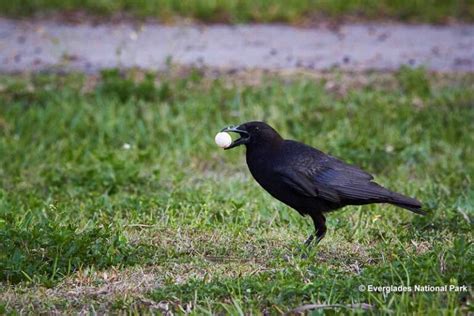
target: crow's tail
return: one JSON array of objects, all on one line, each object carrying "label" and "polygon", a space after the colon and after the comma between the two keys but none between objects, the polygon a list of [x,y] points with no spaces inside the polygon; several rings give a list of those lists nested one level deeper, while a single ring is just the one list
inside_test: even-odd
[{"label": "crow's tail", "polygon": [[415,207],[410,205],[397,203],[389,203],[402,208],[403,208],[420,215],[425,215],[427,214],[423,209],[422,211],[421,206],[419,207]]},{"label": "crow's tail", "polygon": [[417,200],[389,190],[374,182],[363,183],[361,180],[362,183],[358,182],[354,182],[349,185],[339,185],[335,186],[337,192],[349,202],[345,204],[360,205],[374,203],[388,203],[408,210],[421,215],[427,215],[422,209],[421,203]]},{"label": "crow's tail", "polygon": [[407,197],[401,194],[395,192],[391,192],[391,194],[389,198],[388,198],[386,202],[391,204],[408,210],[417,214],[424,215],[426,215],[426,212],[422,210],[422,204],[417,200],[413,198]]}]

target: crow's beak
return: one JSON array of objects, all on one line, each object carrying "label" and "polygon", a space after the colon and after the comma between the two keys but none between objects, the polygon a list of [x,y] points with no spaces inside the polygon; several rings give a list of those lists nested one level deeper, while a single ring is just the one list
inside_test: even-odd
[{"label": "crow's beak", "polygon": [[239,126],[230,126],[221,130],[221,132],[231,132],[238,133],[241,137],[234,141],[228,147],[224,148],[225,150],[233,148],[238,146],[244,144],[248,143],[250,136],[248,132],[239,128]]}]

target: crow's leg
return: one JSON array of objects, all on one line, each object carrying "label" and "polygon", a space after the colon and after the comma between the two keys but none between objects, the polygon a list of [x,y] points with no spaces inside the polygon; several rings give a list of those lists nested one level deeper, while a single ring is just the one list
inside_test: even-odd
[{"label": "crow's leg", "polygon": [[304,243],[304,247],[305,245],[306,247],[310,245],[314,238],[314,234],[311,234],[306,240]]},{"label": "crow's leg", "polygon": [[319,243],[324,237],[326,233],[327,229],[325,223],[326,221],[324,215],[321,213],[317,213],[313,215],[311,215],[315,228],[315,234],[310,235],[303,245],[308,246],[309,246],[315,237],[316,237],[316,243]]},{"label": "crow's leg", "polygon": [[323,214],[321,213],[316,213],[318,214],[311,215],[315,228],[315,233],[310,235],[304,244],[302,257],[304,259],[308,258],[307,257],[307,251],[312,242],[315,238],[316,236],[316,243],[318,243],[324,238],[326,231],[325,218]]},{"label": "crow's leg", "polygon": [[323,239],[325,235],[327,230],[326,225],[326,220],[323,214],[321,213],[314,217],[313,220],[316,231],[316,243],[318,243]]}]

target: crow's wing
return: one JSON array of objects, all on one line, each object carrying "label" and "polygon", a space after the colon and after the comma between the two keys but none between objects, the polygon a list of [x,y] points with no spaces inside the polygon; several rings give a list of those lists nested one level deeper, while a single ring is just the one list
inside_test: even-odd
[{"label": "crow's wing", "polygon": [[328,186],[319,185],[316,181],[315,182],[310,172],[309,174],[307,170],[303,170],[295,168],[286,168],[278,171],[279,174],[284,183],[290,187],[294,191],[302,195],[309,197],[319,197],[323,198],[332,202],[339,203],[340,199],[338,192]]},{"label": "crow's wing", "polygon": [[344,200],[374,200],[387,197],[391,192],[371,181],[374,177],[355,166],[347,164],[331,156],[327,156],[316,161],[312,161],[308,159],[301,160],[285,168],[279,169],[278,172],[284,182],[296,192],[305,196],[312,197],[318,197],[335,203],[339,203]]}]

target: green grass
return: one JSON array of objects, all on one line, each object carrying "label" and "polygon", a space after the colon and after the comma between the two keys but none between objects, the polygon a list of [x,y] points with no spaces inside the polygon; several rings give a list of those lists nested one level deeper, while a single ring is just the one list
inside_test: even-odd
[{"label": "green grass", "polygon": [[[359,285],[472,285],[474,281],[472,223],[474,199],[473,181],[474,171],[474,79],[471,74],[456,78],[442,78],[406,68],[383,79],[369,74],[368,84],[347,84],[344,74],[333,74],[324,80],[267,78],[255,86],[229,79],[211,80],[194,71],[182,78],[124,75],[115,70],[104,72],[98,81],[78,75],[1,76],[0,88],[0,313],[19,310],[37,313],[121,310],[204,313],[282,313],[306,304],[371,304],[374,313],[459,314],[472,310],[472,292],[418,293],[409,292],[384,294],[358,290]],[[430,214],[424,218],[391,206],[348,207],[328,216],[329,235],[302,260],[298,248],[312,229],[311,222],[267,195],[251,178],[246,168],[243,148],[223,152],[213,142],[213,135],[224,126],[264,118],[286,137],[301,140],[373,172],[380,183],[423,201]],[[357,313],[361,310],[338,307],[334,311]],[[325,89],[334,83],[346,89]]]},{"label": "green grass", "polygon": [[81,1],[75,0],[20,0],[16,1],[0,0],[0,11],[2,15],[13,16],[28,16],[36,13],[67,12],[80,10],[92,14],[106,16],[125,12],[135,17],[153,17],[158,18],[162,21],[172,21],[178,17],[191,18],[198,21],[209,22],[239,23],[246,22],[279,22],[302,23],[310,21],[317,21],[323,18],[339,19],[347,16],[372,20],[388,18],[405,21],[444,23],[451,20],[474,21],[474,5],[472,1],[462,0],[336,0],[306,0],[292,1],[270,0],[205,0],[195,1],[185,0],[181,1],[167,0],[104,0],[100,1],[88,0]]}]

